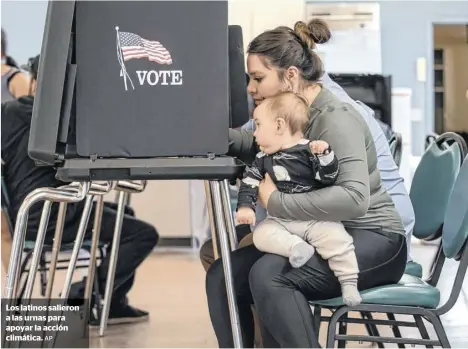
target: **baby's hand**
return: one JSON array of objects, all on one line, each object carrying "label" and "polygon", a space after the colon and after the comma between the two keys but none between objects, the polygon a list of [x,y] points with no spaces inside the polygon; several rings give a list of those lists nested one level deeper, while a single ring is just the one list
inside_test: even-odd
[{"label": "baby's hand", "polygon": [[309,143],[310,149],[313,154],[317,154],[321,155],[326,153],[327,152],[328,154],[329,147],[330,147],[328,143],[324,141],[318,140],[316,141],[312,141]]},{"label": "baby's hand", "polygon": [[251,225],[255,224],[255,213],[251,208],[247,207],[241,207],[237,210],[236,217],[236,221],[240,224],[251,224]]}]

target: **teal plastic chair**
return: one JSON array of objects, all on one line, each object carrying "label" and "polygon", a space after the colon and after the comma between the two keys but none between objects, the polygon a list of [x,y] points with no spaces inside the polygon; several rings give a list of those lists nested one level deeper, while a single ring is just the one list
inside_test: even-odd
[{"label": "teal plastic chair", "polygon": [[415,172],[409,195],[413,204],[415,215],[415,225],[413,234],[417,239],[433,240],[439,237],[449,196],[452,190],[454,183],[459,171],[461,164],[462,149],[457,142],[447,142],[448,137],[445,133],[429,145],[422,157],[420,163]]},{"label": "teal plastic chair", "polygon": [[[468,268],[468,156],[463,164],[447,202],[447,209],[443,219],[443,226],[441,233],[442,248],[435,263],[441,267],[446,259],[456,259],[459,263],[452,290],[448,300],[440,306],[440,293],[436,286],[410,275],[405,275],[398,284],[373,288],[362,292],[363,303],[355,307],[348,307],[343,304],[341,297],[312,303],[315,306],[336,309],[330,319],[326,347],[330,348],[334,347],[335,342],[356,341],[384,343],[397,343],[399,347],[405,344],[432,346],[441,346],[445,348],[450,348],[450,344],[440,319],[441,315],[446,314],[454,305],[459,297]],[[388,325],[394,327],[417,327],[422,339],[394,337],[347,335],[343,333],[336,334],[336,324],[344,321],[369,325]],[[412,315],[415,321],[377,320],[347,318],[350,311]],[[438,340],[430,339],[422,318],[424,318],[433,324]]]},{"label": "teal plastic chair", "polygon": [[[440,238],[443,226],[444,216],[446,211],[449,198],[459,171],[464,159],[468,153],[467,146],[463,138],[457,134],[452,132],[447,132],[434,139],[427,147],[415,172],[410,192],[410,196],[413,206],[415,214],[415,224],[413,234],[416,238],[427,241],[432,241]],[[410,262],[407,266],[405,273],[413,276],[422,277],[422,266],[415,262]],[[440,270],[435,270],[434,262],[431,268],[431,274],[428,280],[432,283],[436,283],[440,274]]]},{"label": "teal plastic chair", "polygon": [[[415,211],[416,217],[415,236],[421,239],[430,240],[440,237],[441,231],[449,197],[463,161],[462,156],[466,156],[466,145],[463,139],[457,134],[449,132],[440,136],[431,143],[426,150],[415,173],[410,194]],[[405,279],[411,277],[422,278],[423,270],[421,265],[414,261],[408,263],[405,270]],[[361,312],[361,317],[369,321],[364,323],[370,336],[380,336],[378,329],[373,323],[374,320],[370,312]],[[440,254],[441,247],[438,252],[431,268],[431,275],[427,281],[432,285],[436,284],[439,278],[442,267],[435,263]],[[329,322],[330,318],[321,316],[321,306],[316,305],[314,310],[316,329],[323,320]],[[392,330],[395,337],[400,338],[401,334],[398,326],[392,326]],[[340,333],[345,334],[347,330],[346,320],[340,323]],[[396,321],[392,313],[387,313],[388,321]],[[425,220],[425,224],[417,225],[420,220]],[[419,231],[428,231],[428,234],[420,234]],[[384,347],[382,343],[377,343],[380,349]],[[344,343],[339,341],[338,346],[343,347]],[[426,188],[435,188],[434,192]],[[433,215],[433,211],[437,211],[438,215]],[[446,199],[440,201],[441,197]]]}]

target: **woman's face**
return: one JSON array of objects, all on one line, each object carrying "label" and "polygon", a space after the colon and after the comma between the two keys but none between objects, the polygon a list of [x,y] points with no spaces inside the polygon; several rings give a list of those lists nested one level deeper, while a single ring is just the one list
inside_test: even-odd
[{"label": "woman's face", "polygon": [[254,98],[255,105],[259,105],[263,99],[273,96],[288,89],[285,82],[280,79],[276,68],[272,67],[266,67],[258,55],[254,54],[249,54],[247,60],[247,66],[250,79],[248,86],[248,93]]}]

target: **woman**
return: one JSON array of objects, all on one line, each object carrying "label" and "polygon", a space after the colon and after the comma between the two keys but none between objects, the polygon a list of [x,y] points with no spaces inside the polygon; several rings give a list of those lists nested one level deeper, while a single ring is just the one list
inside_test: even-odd
[{"label": "woman", "polygon": [[7,42],[6,35],[3,29],[1,29],[1,60],[2,58],[1,67],[1,93],[2,97],[1,99],[2,103],[7,101],[16,99],[20,97],[29,95],[30,83],[28,76],[20,71],[15,61],[11,57],[7,55]]},{"label": "woman", "polygon": [[[306,97],[310,105],[310,123],[304,135],[311,140],[320,139],[329,143],[340,161],[340,174],[335,185],[312,192],[301,194],[283,194],[278,192],[272,180],[267,178],[261,185],[259,191],[259,199],[272,215],[283,219],[306,220],[341,221],[354,240],[360,273],[358,285],[361,290],[399,281],[404,271],[407,258],[405,232],[400,218],[389,195],[382,185],[377,165],[376,150],[368,127],[357,111],[348,105],[341,102],[333,94],[318,83],[323,73],[323,67],[320,59],[312,50],[316,43],[326,43],[330,37],[330,32],[325,23],[316,19],[308,23],[298,22],[293,29],[282,27],[262,33],[250,43],[248,50],[248,70],[251,77],[249,91],[258,105],[265,98],[284,90],[292,90]],[[276,255],[264,254],[251,245],[232,252],[232,267],[244,342],[244,346],[251,347],[254,341],[254,330],[251,307],[253,301],[261,322],[264,347],[299,347],[315,348],[319,346],[308,301],[340,297],[340,285],[327,264],[317,253],[302,268],[292,268],[287,259]],[[206,287],[210,316],[220,347],[233,347],[233,342],[222,265],[219,259],[210,268],[207,274]],[[231,130],[231,154],[249,162],[258,151],[251,132]]]}]

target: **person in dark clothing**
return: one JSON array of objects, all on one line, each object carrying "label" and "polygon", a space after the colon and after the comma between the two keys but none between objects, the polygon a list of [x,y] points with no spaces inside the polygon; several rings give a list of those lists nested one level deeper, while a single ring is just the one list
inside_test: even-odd
[{"label": "person in dark clothing", "polygon": [[[15,223],[20,206],[28,194],[37,188],[48,187],[59,187],[65,184],[55,178],[56,171],[51,167],[43,166],[36,166],[34,162],[28,155],[28,144],[37,75],[39,56],[31,60],[31,96],[22,97],[17,100],[2,103],[1,132],[1,154],[4,165],[4,177],[10,198],[10,213]],[[119,252],[108,324],[112,324],[141,321],[148,318],[148,313],[128,305],[126,296],[133,284],[136,269],[152,251],[158,241],[158,233],[154,227],[134,217],[131,210],[127,210],[123,220]],[[64,226],[62,243],[72,243],[75,239],[84,206],[84,201],[78,203],[68,204]],[[103,212],[100,239],[103,243],[112,243],[117,213],[110,205],[105,205]],[[26,239],[35,241],[42,211],[42,203],[37,203],[30,208],[27,228]],[[58,205],[52,205],[45,243],[52,245],[56,227],[58,211]],[[98,269],[100,291],[104,293],[109,264],[110,253],[106,253]],[[85,238],[91,238],[95,207],[93,208],[87,228]],[[80,290],[74,297],[83,299],[84,295],[84,279]],[[91,319],[92,323],[98,323],[98,319]]]}]

